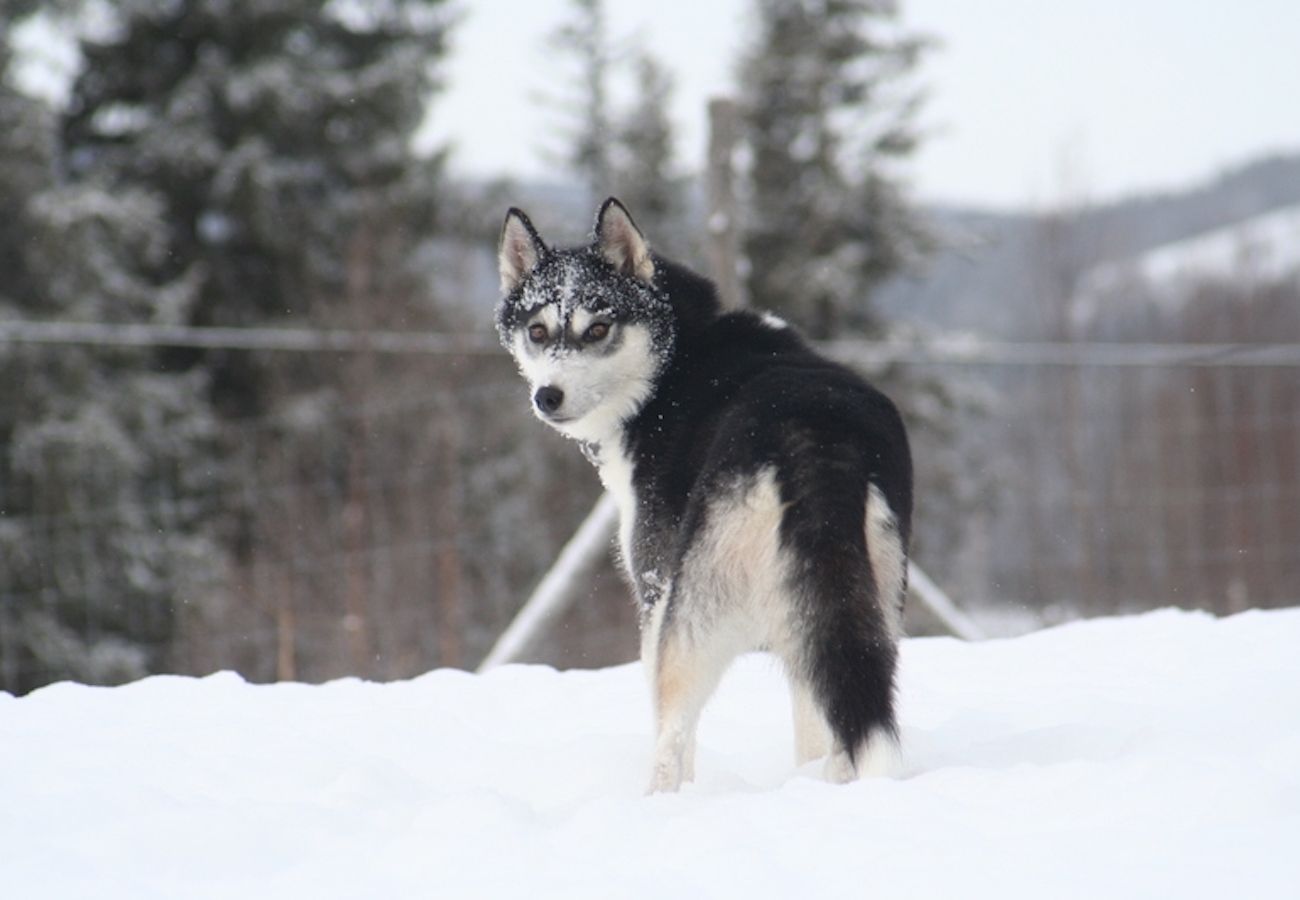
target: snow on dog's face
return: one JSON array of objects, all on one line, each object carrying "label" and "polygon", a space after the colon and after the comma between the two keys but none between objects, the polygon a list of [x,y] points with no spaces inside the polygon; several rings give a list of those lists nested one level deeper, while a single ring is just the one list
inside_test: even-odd
[{"label": "snow on dog's face", "polygon": [[497,309],[498,335],[529,384],[533,410],[541,420],[574,439],[598,443],[615,437],[622,423],[636,414],[653,393],[655,381],[671,354],[674,332],[671,306],[655,285],[655,266],[645,240],[622,205],[610,197],[598,212],[593,244],[585,248],[565,250],[548,249],[524,213],[512,208],[506,217],[499,248],[499,265],[504,297]]}]

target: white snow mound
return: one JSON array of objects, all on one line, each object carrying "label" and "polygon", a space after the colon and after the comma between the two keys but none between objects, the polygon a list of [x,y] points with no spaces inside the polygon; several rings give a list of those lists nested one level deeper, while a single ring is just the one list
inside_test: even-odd
[{"label": "white snow mound", "polygon": [[1248,613],[1225,619],[1176,611],[1077,623],[1015,639],[968,644],[946,639],[907,640],[902,653],[900,704],[906,767],[899,777],[832,786],[793,764],[788,701],[779,671],[765,657],[746,657],[730,673],[701,723],[697,782],[678,795],[645,797],[651,739],[646,685],[638,666],[588,672],[509,666],[482,676],[442,670],[405,683],[253,686],[228,673],[200,679],[159,676],[113,690],[60,684],[18,699],[0,693],[0,894],[17,898],[319,898],[1014,897],[1295,897],[1300,875],[1300,610]]}]

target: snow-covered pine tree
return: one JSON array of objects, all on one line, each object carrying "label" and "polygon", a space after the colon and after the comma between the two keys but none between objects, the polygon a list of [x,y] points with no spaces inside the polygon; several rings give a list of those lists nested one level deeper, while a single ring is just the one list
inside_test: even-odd
[{"label": "snow-covered pine tree", "polygon": [[[25,345],[0,343],[0,689],[20,692],[53,680],[70,678],[93,683],[118,683],[164,666],[180,609],[198,599],[212,579],[211,565],[221,558],[211,536],[211,498],[222,468],[215,458],[215,425],[206,405],[204,373],[160,373],[149,350]],[[15,89],[8,64],[0,68],[0,207],[7,211],[0,225],[0,319],[95,322],[157,321],[185,308],[194,295],[192,281],[181,272],[173,280],[158,280],[152,274],[163,261],[165,230],[159,196],[138,188],[115,190],[94,179],[74,184],[60,179],[55,110]],[[26,10],[10,3],[0,8],[0,35],[9,35]],[[8,46],[0,39],[0,63],[8,63]]]},{"label": "snow-covered pine tree", "polygon": [[[4,129],[0,182],[8,215],[0,256],[23,262],[0,273],[0,290],[17,315],[97,321],[235,325],[298,324],[411,327],[438,316],[416,247],[429,237],[438,207],[440,156],[416,159],[409,140],[424,114],[450,18],[443,0],[395,0],[381,4],[284,0],[239,4],[202,0],[179,4],[128,0],[94,5],[104,24],[79,45],[83,62],[65,109],[37,114],[17,102],[0,103],[0,117],[26,126]],[[370,358],[321,361],[248,352],[0,348],[1,423],[0,523],[0,643],[23,643],[28,661],[15,668],[32,686],[54,677],[119,678],[167,668],[179,619],[206,605],[211,628],[265,627],[267,611],[194,603],[197,587],[225,586],[205,565],[244,567],[265,543],[257,476],[276,458],[290,477],[325,479],[348,498],[357,497],[367,420],[338,411],[386,391]],[[4,38],[22,16],[51,6],[1,0]],[[248,501],[247,509],[207,507],[225,473],[222,495]],[[21,606],[24,631],[15,630],[14,597],[41,597],[43,606]],[[324,461],[330,471],[293,471],[303,458]],[[67,667],[77,660],[95,662],[101,674]],[[285,407],[312,412],[306,417],[283,415]],[[408,416],[412,433],[428,424]],[[58,6],[75,14],[76,0]]]},{"label": "snow-covered pine tree", "polygon": [[619,197],[632,212],[643,232],[654,240],[656,248],[670,256],[686,260],[696,242],[685,238],[685,180],[674,168],[675,133],[668,113],[673,87],[671,75],[653,55],[643,49],[635,59],[635,96],[632,106],[618,119],[615,174],[611,192]]},{"label": "snow-covered pine tree", "polygon": [[562,56],[573,60],[570,96],[550,99],[570,119],[564,128],[565,145],[559,152],[565,164],[580,178],[587,193],[586,205],[592,209],[609,193],[614,171],[612,159],[615,132],[608,96],[608,82],[612,61],[603,0],[570,0],[569,16],[550,36],[550,43]]},{"label": "snow-covered pine tree", "polygon": [[756,37],[743,55],[741,67],[742,104],[749,158],[744,246],[748,267],[747,289],[752,303],[790,318],[815,338],[873,330],[869,292],[883,277],[899,269],[924,244],[924,232],[903,197],[894,163],[911,152],[917,141],[912,120],[919,98],[905,83],[925,42],[900,30],[893,0],[756,0]]},{"label": "snow-covered pine tree", "polygon": [[0,297],[7,296],[9,305],[33,294],[22,260],[27,228],[24,221],[27,201],[52,181],[53,139],[53,113],[44,104],[16,89],[11,69],[12,55],[8,37],[25,6],[12,0],[0,0],[0,207],[7,211],[0,219]]},{"label": "snow-covered pine tree", "polygon": [[[685,180],[674,171],[675,135],[668,112],[673,88],[671,75],[647,49],[630,55],[619,48],[627,43],[610,37],[603,0],[571,0],[571,14],[549,38],[570,72],[570,86],[564,95],[552,98],[552,105],[568,119],[561,129],[566,144],[558,153],[585,190],[583,205],[590,211],[611,194],[619,197],[633,212],[641,229],[655,241],[657,247],[670,255],[686,253],[695,243],[685,238]],[[615,105],[609,97],[626,81],[632,102],[625,108]]]},{"label": "snow-covered pine tree", "polygon": [[[417,158],[411,144],[434,88],[452,16],[446,0],[392,0],[374,4],[345,0],[269,0],[232,4],[218,0],[171,4],[126,0],[111,7],[114,24],[100,41],[83,43],[85,61],[61,129],[71,179],[153,191],[163,202],[164,259],[153,275],[160,280],[191,272],[197,295],[184,320],[196,325],[415,328],[437,322],[429,272],[418,252],[434,231],[440,203],[442,155]],[[401,433],[374,440],[371,410],[400,394],[395,373],[370,354],[327,357],[221,351],[168,353],[161,361],[172,371],[209,371],[212,403],[222,419],[228,457],[239,478],[223,539],[233,556],[231,592],[224,605],[191,618],[196,648],[245,629],[249,653],[234,662],[256,677],[330,677],[347,672],[379,676],[378,620],[372,616],[369,543],[389,509],[375,493],[374,474],[415,464],[399,454],[429,432],[428,420],[406,415]],[[284,575],[306,552],[327,560],[342,547],[348,552],[325,571],[294,570],[298,588]],[[398,601],[425,611],[429,597],[413,594]],[[297,532],[307,520],[324,524],[305,539]],[[311,595],[311,609],[292,606],[298,591]]]},{"label": "snow-covered pine tree", "polygon": [[[115,25],[102,41],[83,43],[84,60],[61,131],[71,180],[97,179],[115,188],[144,187],[164,198],[165,250],[155,278],[164,279],[195,270],[199,295],[189,318],[193,324],[243,326],[288,319],[311,320],[336,312],[362,287],[372,307],[399,321],[421,303],[424,277],[409,266],[411,245],[428,234],[435,214],[441,157],[419,160],[410,151],[411,136],[422,120],[450,23],[444,0],[394,0],[380,4],[278,0],[235,4],[214,0],[162,5],[151,0],[126,0],[113,6]],[[245,415],[264,403],[268,374],[246,353],[209,359],[221,408]]]}]

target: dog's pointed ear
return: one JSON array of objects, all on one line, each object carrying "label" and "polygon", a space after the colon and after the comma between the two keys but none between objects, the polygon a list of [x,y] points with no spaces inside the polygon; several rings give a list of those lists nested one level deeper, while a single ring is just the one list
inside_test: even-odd
[{"label": "dog's pointed ear", "polygon": [[654,264],[647,241],[635,224],[627,210],[617,199],[610,197],[601,206],[597,215],[595,231],[596,244],[601,256],[618,271],[647,283],[652,281],[654,274]]},{"label": "dog's pointed ear", "polygon": [[525,276],[533,270],[547,253],[547,248],[528,217],[520,209],[512,208],[507,213],[500,237],[498,252],[498,264],[503,294],[510,294],[519,284]]}]

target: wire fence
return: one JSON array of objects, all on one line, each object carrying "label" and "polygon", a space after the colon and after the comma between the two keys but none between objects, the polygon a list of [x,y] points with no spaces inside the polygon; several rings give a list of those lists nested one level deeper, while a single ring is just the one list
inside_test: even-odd
[{"label": "wire fence", "polygon": [[961,471],[976,478],[950,493],[956,508],[933,510],[942,520],[955,513],[959,523],[922,531],[940,541],[939,560],[930,548],[920,548],[936,573],[976,607],[1012,607],[1031,611],[1046,621],[1175,605],[1228,613],[1250,608],[1300,604],[1300,369],[1294,365],[1257,367],[1228,363],[1058,368],[1016,364],[982,373],[981,384],[993,397],[984,409],[966,418],[958,439],[929,462],[920,460],[933,497],[942,498],[935,484],[954,483]]},{"label": "wire fence", "polygon": [[[0,569],[0,690],[26,690],[55,674],[109,682],[155,670],[194,673],[233,668],[254,680],[409,677],[439,665],[476,665],[596,498],[599,484],[578,452],[529,418],[523,390],[508,359],[482,337],[386,342],[373,335],[238,335],[234,347],[257,352],[393,353],[387,376],[371,388],[222,425],[223,446],[244,449],[241,470],[209,483],[180,468],[143,495],[104,506],[91,491],[28,507],[53,513],[18,513],[0,483],[0,521],[11,562]],[[965,610],[1011,630],[1070,618],[1174,605],[1225,612],[1300,603],[1300,345],[1001,345],[966,341],[922,345],[839,343],[828,349],[879,377],[910,418],[918,476],[915,556]],[[577,605],[540,651],[542,660],[565,665],[602,665],[632,658],[636,646],[633,608],[611,564],[594,576],[587,601]],[[166,549],[187,556],[184,589],[147,602],[140,575],[117,576],[124,523],[144,521],[160,532],[182,532],[202,514],[205,538]],[[47,353],[70,341],[110,348],[115,340],[216,343],[220,335],[89,332],[38,335],[0,326],[0,349],[20,343]],[[150,635],[147,651],[137,653],[122,634]]]}]

